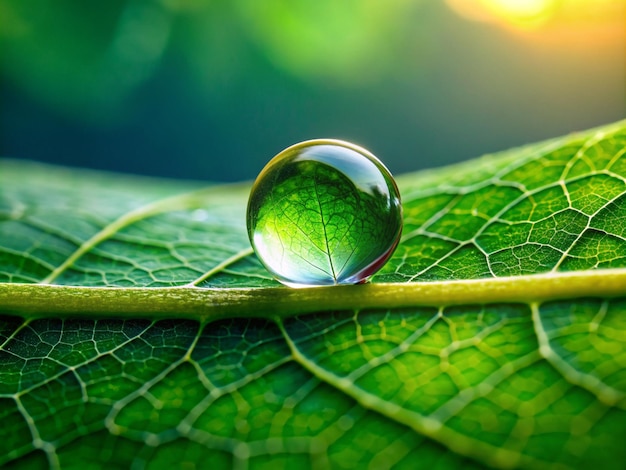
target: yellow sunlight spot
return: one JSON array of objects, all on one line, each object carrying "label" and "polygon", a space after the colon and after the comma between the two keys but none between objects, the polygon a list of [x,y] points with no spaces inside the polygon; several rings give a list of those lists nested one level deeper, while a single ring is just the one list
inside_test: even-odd
[{"label": "yellow sunlight spot", "polygon": [[623,39],[624,35],[624,26],[625,0],[446,0],[450,9],[463,18],[474,21],[493,23],[512,31],[520,33],[528,33],[532,36],[553,42],[566,42],[571,45],[576,44],[602,43]]},{"label": "yellow sunlight spot", "polygon": [[556,4],[555,0],[446,0],[451,9],[461,16],[471,20],[490,22],[497,22],[523,29],[532,29],[537,27],[552,17],[556,9]]}]

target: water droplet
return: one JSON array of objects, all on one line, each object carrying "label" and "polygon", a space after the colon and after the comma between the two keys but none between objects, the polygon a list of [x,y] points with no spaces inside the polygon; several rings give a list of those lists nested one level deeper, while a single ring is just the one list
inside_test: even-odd
[{"label": "water droplet", "polygon": [[380,161],[366,150],[346,142],[335,140],[311,140],[291,146],[274,157],[260,173],[252,188],[248,205],[247,218],[248,233],[252,246],[263,265],[282,283],[294,287],[361,283],[380,269],[392,254],[399,240],[402,227],[402,211],[398,189],[390,173]]}]

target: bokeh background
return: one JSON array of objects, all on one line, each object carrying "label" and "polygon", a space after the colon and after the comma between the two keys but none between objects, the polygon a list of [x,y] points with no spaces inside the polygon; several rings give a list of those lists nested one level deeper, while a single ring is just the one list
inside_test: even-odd
[{"label": "bokeh background", "polygon": [[253,179],[269,158],[287,146],[305,139],[328,137],[346,139],[364,146],[380,157],[394,173],[436,167],[491,152],[626,118],[625,0],[89,0],[0,0],[0,154],[5,157],[140,174],[217,181]]}]

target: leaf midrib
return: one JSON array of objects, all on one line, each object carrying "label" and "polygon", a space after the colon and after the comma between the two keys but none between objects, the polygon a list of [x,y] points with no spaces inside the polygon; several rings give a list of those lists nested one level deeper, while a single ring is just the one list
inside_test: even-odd
[{"label": "leaf midrib", "polygon": [[386,309],[421,306],[442,306],[495,303],[525,303],[591,297],[609,298],[626,294],[626,269],[605,269],[596,271],[565,272],[496,278],[408,283],[373,283],[361,285],[335,286],[295,289],[283,287],[261,288],[201,288],[189,285],[177,287],[159,288],[90,287],[34,284],[14,284],[0,283],[0,308],[5,313],[17,314],[25,318],[62,317],[178,318],[195,319],[202,322],[239,317],[283,318],[311,312],[341,310]]}]

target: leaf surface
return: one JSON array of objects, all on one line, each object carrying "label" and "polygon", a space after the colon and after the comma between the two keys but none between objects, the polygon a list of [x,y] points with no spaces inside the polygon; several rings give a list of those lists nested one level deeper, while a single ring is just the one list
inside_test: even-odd
[{"label": "leaf surface", "polygon": [[71,468],[77,464],[95,467],[167,468],[211,463],[212,468],[486,468],[589,468],[621,468],[626,455],[626,181],[626,122],[595,130],[513,150],[452,167],[399,177],[405,220],[402,240],[391,260],[369,285],[294,290],[279,286],[251,253],[244,225],[249,185],[206,186],[47,167],[5,160],[0,167],[0,323],[0,466]]}]

